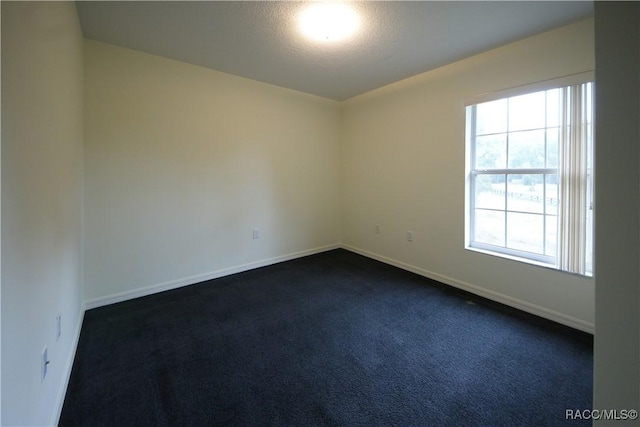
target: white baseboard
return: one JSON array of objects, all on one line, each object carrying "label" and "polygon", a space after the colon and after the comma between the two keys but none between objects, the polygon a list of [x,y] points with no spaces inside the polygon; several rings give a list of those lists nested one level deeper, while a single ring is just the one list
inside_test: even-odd
[{"label": "white baseboard", "polygon": [[594,324],[544,307],[533,304],[493,291],[393,259],[346,244],[334,244],[257,261],[184,278],[142,288],[85,301],[79,317],[78,325],[73,340],[73,347],[69,353],[64,373],[64,378],[59,390],[54,411],[50,425],[58,426],[64,402],[79,341],[85,311],[91,309],[168,290],[174,289],[278,263],[335,249],[341,248],[364,256],[420,275],[483,297],[559,323],[589,333],[594,334]]},{"label": "white baseboard", "polygon": [[56,402],[50,425],[57,426],[59,422],[69,382],[78,345],[84,317],[85,309],[82,307],[79,314],[78,323],[74,335],[72,343],[72,348],[70,349],[68,358],[64,367],[63,380],[61,384],[57,395]]},{"label": "white baseboard", "polygon": [[128,291],[97,298],[91,300],[85,301],[85,308],[86,310],[124,301],[186,286],[258,268],[306,256],[340,248],[341,244],[333,244],[284,255],[226,268],[207,273],[196,275]]},{"label": "white baseboard", "polygon": [[541,306],[524,301],[484,288],[430,271],[393,259],[352,246],[343,244],[342,248],[379,261],[420,275],[428,278],[469,292],[480,296],[521,310],[556,322],[591,334],[594,334],[594,324]]},{"label": "white baseboard", "polygon": [[266,259],[179,279],[86,301],[84,305],[86,310],[145,296],[202,282],[298,258],[335,249],[342,248],[379,261],[420,275],[483,297],[562,324],[591,334],[594,334],[594,324],[541,306],[524,301],[466,282],[446,276],[378,254],[346,244],[334,244]]}]

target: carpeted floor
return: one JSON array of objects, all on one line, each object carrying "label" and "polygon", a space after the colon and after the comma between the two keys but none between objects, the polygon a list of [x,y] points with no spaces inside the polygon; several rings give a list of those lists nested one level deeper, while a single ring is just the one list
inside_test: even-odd
[{"label": "carpeted floor", "polygon": [[539,426],[580,425],[579,421],[565,420],[565,409],[592,409],[592,337],[474,296],[344,250],[335,250],[187,287],[87,311],[60,422],[61,426],[190,426],[241,425],[304,426],[314,425],[369,426],[383,425],[412,426]]}]

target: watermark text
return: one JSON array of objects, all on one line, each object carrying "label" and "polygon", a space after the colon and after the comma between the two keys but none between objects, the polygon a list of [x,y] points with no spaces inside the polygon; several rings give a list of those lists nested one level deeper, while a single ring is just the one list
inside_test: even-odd
[{"label": "watermark text", "polygon": [[565,419],[570,420],[634,420],[638,418],[638,411],[634,409],[566,409],[565,414]]}]

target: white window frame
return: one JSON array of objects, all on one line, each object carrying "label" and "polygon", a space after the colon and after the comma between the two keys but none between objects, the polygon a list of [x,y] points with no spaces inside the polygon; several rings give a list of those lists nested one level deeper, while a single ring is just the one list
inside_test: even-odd
[{"label": "white window frame", "polygon": [[[504,247],[497,247],[493,245],[471,241],[474,235],[475,191],[475,181],[474,177],[480,174],[503,175],[536,175],[559,174],[560,165],[556,168],[491,169],[481,170],[473,170],[473,163],[475,156],[475,125],[474,120],[476,115],[470,110],[479,104],[532,93],[582,84],[594,81],[594,71],[590,71],[494,92],[481,94],[463,99],[466,109],[466,121],[465,182],[465,249],[532,264],[590,276],[593,272],[588,270],[574,271],[569,268],[560,265],[559,256],[550,256]],[[589,177],[588,181],[591,186],[593,182],[593,170],[588,170]],[[506,220],[507,206],[505,200],[505,222]],[[560,236],[558,236],[558,245],[560,245]],[[543,218],[546,212],[543,207]],[[543,227],[547,226],[543,219]],[[593,205],[591,199],[591,210]]]}]

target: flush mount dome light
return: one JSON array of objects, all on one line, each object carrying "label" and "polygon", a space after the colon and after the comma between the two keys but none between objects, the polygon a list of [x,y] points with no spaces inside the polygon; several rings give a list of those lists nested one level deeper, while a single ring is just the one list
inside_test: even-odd
[{"label": "flush mount dome light", "polygon": [[301,12],[298,17],[298,24],[301,31],[307,36],[315,40],[322,41],[336,41],[343,40],[354,34],[360,26],[360,19],[353,9],[346,4],[338,2],[332,3],[318,3],[312,4]]}]

